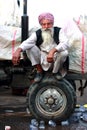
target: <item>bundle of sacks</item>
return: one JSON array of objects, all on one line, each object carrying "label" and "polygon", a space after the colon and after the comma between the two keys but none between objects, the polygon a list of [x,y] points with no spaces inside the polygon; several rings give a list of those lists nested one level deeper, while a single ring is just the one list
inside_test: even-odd
[{"label": "bundle of sacks", "polygon": [[21,43],[21,28],[17,27],[10,26],[6,26],[2,25],[4,26],[0,26],[0,60],[11,60],[12,58],[12,56],[14,52],[18,47]]},{"label": "bundle of sacks", "polygon": [[64,26],[64,31],[65,31],[67,38],[68,36],[70,46],[69,53],[69,70],[74,72],[81,73],[87,73],[87,16],[83,15],[81,15],[77,18],[73,18],[73,20],[68,21],[65,27]]}]

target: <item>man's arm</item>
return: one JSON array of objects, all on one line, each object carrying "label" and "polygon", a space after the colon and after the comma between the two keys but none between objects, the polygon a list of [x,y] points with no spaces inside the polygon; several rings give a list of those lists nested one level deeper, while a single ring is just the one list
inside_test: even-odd
[{"label": "man's arm", "polygon": [[54,59],[53,56],[54,58],[54,53],[59,52],[60,53],[62,51],[70,49],[69,48],[68,38],[67,38],[65,33],[63,29],[61,29],[59,33],[59,43],[55,48],[51,49],[49,53],[48,52],[47,61],[50,63],[55,62],[53,61]]},{"label": "man's arm", "polygon": [[20,48],[18,48],[13,55],[12,60],[13,64],[15,65],[19,64],[21,55],[22,49]]},{"label": "man's arm", "polygon": [[13,55],[12,60],[13,64],[15,65],[19,64],[21,55],[22,50],[23,51],[27,51],[25,50],[29,49],[35,45],[36,41],[36,33],[34,32],[29,38],[22,42],[18,49],[17,49]]},{"label": "man's arm", "polygon": [[66,50],[68,50],[70,48],[69,41],[69,40],[66,35],[64,29],[61,29],[59,33],[59,44],[55,47],[58,51],[59,52]]}]

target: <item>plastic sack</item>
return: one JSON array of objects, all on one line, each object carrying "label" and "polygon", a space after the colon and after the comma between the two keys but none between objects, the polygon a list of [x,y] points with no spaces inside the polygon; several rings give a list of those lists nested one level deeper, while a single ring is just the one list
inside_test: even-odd
[{"label": "plastic sack", "polygon": [[76,20],[73,18],[72,20],[68,21],[64,28],[64,30],[68,39],[69,39],[70,48],[69,51],[69,70],[72,71],[80,73],[86,73],[87,71],[87,30],[83,28],[87,27],[87,18],[86,20],[87,16],[86,18],[85,16],[83,22],[82,19],[83,18],[81,15],[81,19],[79,16],[78,20]]}]

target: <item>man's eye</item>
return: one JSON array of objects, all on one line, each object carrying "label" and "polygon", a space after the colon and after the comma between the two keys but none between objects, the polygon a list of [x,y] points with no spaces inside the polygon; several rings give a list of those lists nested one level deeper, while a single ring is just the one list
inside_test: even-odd
[{"label": "man's eye", "polygon": [[43,26],[47,25],[51,25],[53,23],[42,23]]}]

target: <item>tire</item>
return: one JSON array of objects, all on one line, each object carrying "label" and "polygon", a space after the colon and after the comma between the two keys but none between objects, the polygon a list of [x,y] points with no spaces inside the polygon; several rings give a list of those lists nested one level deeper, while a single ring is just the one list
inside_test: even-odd
[{"label": "tire", "polygon": [[47,121],[51,119],[55,121],[61,121],[65,120],[70,117],[70,116],[73,112],[76,105],[76,95],[75,91],[70,83],[66,80],[65,79],[57,80],[54,77],[50,76],[52,77],[46,77],[39,83],[33,83],[30,87],[27,93],[27,106],[30,111],[35,118],[39,120],[43,118],[43,120]]},{"label": "tire", "polygon": [[0,71],[0,85],[10,85],[12,81],[12,75],[7,73],[2,69]]},{"label": "tire", "polygon": [[76,92],[76,85],[75,80],[68,80],[69,83],[70,81],[70,83],[73,87]]}]

